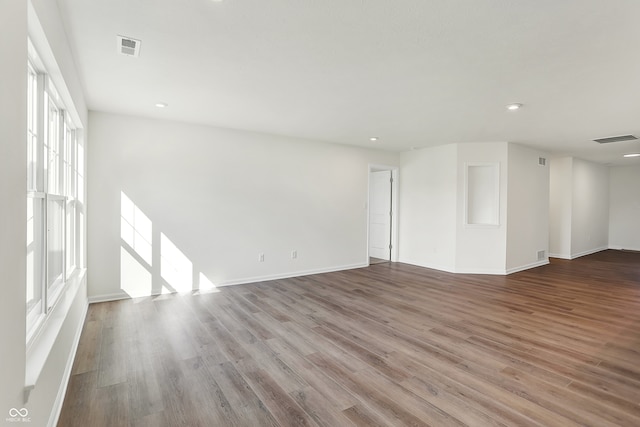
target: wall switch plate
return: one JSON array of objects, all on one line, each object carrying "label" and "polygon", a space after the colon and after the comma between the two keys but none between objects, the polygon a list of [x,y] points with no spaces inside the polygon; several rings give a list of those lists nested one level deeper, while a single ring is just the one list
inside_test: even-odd
[{"label": "wall switch plate", "polygon": [[264,262],[264,253],[260,253],[258,258],[259,262]]},{"label": "wall switch plate", "polygon": [[293,259],[297,259],[297,250],[293,250],[291,253],[291,258]]}]

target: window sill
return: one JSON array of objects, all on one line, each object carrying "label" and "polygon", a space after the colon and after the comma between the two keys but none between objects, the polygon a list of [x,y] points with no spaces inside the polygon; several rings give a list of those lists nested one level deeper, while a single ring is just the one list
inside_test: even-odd
[{"label": "window sill", "polygon": [[86,278],[86,269],[79,269],[70,276],[59,296],[59,297],[34,337],[28,343],[26,355],[25,384],[25,395],[24,399],[26,404],[30,392],[35,386],[58,336],[60,331],[79,288]]}]

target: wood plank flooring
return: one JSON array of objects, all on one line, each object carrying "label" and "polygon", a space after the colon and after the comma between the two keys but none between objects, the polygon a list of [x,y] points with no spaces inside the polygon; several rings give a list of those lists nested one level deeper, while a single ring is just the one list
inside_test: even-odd
[{"label": "wood plank flooring", "polygon": [[640,426],[640,253],[605,251],[571,261],[553,259],[550,265],[507,276],[457,275],[402,264],[386,263],[355,270],[222,288],[216,293],[170,295],[90,305],[58,426],[446,426]]}]

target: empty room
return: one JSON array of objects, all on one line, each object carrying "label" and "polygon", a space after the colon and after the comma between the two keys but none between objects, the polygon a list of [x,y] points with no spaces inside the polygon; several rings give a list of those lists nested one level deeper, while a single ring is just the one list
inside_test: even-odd
[{"label": "empty room", "polygon": [[327,1],[187,0],[0,0],[0,228],[0,275],[4,294],[0,301],[0,425],[61,426],[346,426],[640,426],[640,57],[640,2],[629,0],[407,0]]}]

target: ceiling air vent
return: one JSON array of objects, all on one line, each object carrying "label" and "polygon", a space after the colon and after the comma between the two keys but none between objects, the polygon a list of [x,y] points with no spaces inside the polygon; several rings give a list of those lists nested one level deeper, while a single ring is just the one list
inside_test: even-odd
[{"label": "ceiling air vent", "polygon": [[141,41],[128,37],[121,36],[117,35],[117,45],[118,53],[122,55],[129,56],[138,57],[139,55]]},{"label": "ceiling air vent", "polygon": [[638,139],[636,136],[632,135],[622,135],[618,136],[604,138],[594,139],[594,141],[603,144],[618,142],[633,140],[637,140]]}]

